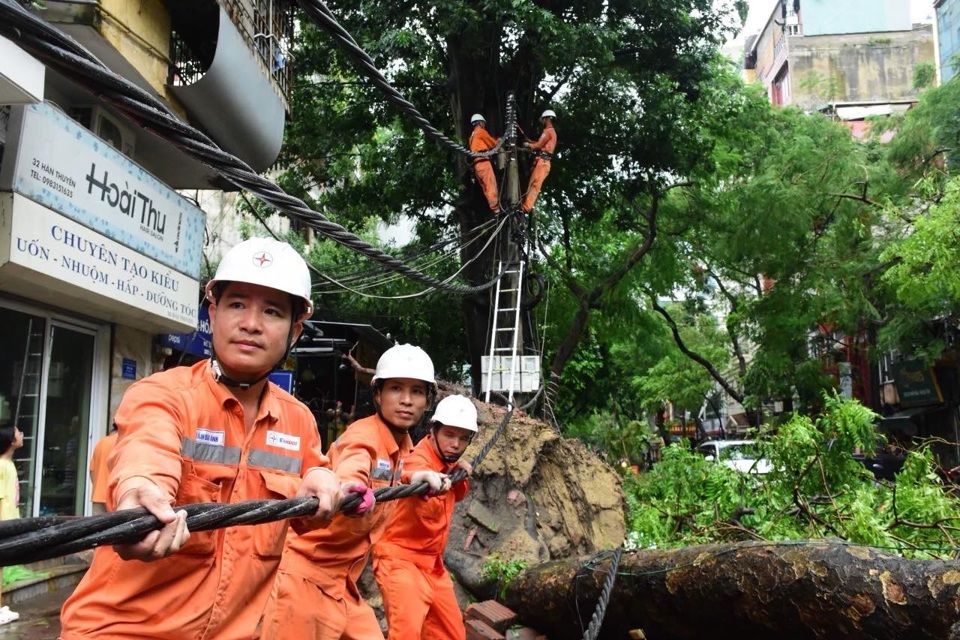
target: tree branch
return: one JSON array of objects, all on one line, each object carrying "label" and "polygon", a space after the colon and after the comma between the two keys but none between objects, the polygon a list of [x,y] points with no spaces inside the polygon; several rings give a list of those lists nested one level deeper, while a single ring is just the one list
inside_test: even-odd
[{"label": "tree branch", "polygon": [[730,384],[708,360],[701,355],[691,350],[686,344],[680,334],[678,326],[667,310],[660,306],[655,297],[651,295],[650,298],[653,309],[662,316],[670,327],[675,342],[682,353],[705,368],[710,375],[733,399],[742,404],[744,400],[744,396]]}]

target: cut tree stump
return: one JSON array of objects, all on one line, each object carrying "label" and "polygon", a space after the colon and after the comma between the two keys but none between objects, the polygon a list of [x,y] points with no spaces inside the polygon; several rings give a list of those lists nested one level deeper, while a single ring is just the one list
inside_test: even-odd
[{"label": "cut tree stump", "polygon": [[[599,638],[627,638],[630,631],[641,629],[649,639],[678,640],[724,637],[795,639],[960,640],[960,561],[910,560],[870,548],[826,540],[803,543],[747,543],[624,552]],[[524,571],[507,586],[505,604],[520,615],[521,624],[533,626],[553,640],[579,640],[595,609],[610,561],[586,563],[587,558],[548,562]]]}]

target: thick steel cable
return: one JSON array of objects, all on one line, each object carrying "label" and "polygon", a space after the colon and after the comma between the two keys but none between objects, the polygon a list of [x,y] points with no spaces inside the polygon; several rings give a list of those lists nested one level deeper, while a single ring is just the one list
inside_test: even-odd
[{"label": "thick steel cable", "polygon": [[[473,152],[455,142],[435,128],[419,111],[394,88],[378,69],[372,59],[338,22],[331,11],[322,0],[297,0],[298,5],[316,25],[329,35],[353,63],[357,70],[380,90],[387,100],[409,116],[419,129],[432,139],[452,151],[473,158],[494,156],[509,137],[504,134],[494,147],[489,150],[481,152]],[[504,132],[509,131],[515,126],[515,112],[509,102]]]},{"label": "thick steel cable", "polygon": [[[363,297],[390,300],[397,300],[412,299],[433,293],[436,289],[428,289],[409,294],[392,296],[386,296],[369,294],[357,289],[350,288],[327,276],[323,276],[327,281],[343,288],[350,293]],[[468,266],[480,258],[488,246],[495,240],[503,224],[500,225],[487,241],[483,248],[471,258],[462,264],[456,272],[443,281],[447,283],[469,267]]]},{"label": "thick steel cable", "polygon": [[600,597],[596,608],[586,631],[583,636],[583,640],[596,640],[600,628],[602,624],[616,578],[619,565],[623,549],[619,546],[613,553],[610,567],[602,589]]},{"label": "thick steel cable", "polygon": [[[40,517],[0,521],[0,566],[23,564],[66,555],[103,545],[136,543],[151,531],[164,527],[159,520],[144,508],[112,512],[86,517]],[[187,526],[190,531],[202,531],[234,526],[268,523],[285,519],[309,516],[319,507],[316,497],[300,497],[286,500],[254,500],[228,504],[212,503],[200,503],[176,506],[175,510],[187,511]],[[430,490],[426,481],[413,484],[382,488],[373,492],[378,502],[425,494]],[[473,460],[473,467],[479,466],[509,422],[513,412],[508,410],[490,439]],[[349,513],[357,507],[361,499],[360,494],[352,494],[343,500],[338,511]],[[449,476],[453,483],[467,477],[461,468]]]},{"label": "thick steel cable", "polygon": [[[325,274],[320,274],[325,281],[340,289],[325,289],[321,290],[316,286],[320,293],[327,295],[333,294],[348,293],[363,297],[386,300],[399,300],[416,298],[433,293],[436,289],[430,288],[414,293],[390,296],[370,294],[361,290],[382,286],[402,276],[391,274],[357,285],[351,286],[339,280]],[[487,240],[485,244],[472,258],[461,264],[457,271],[443,281],[448,282],[465,270],[468,266],[480,258],[485,250],[497,237],[503,226],[502,221]],[[427,266],[431,266],[452,258],[452,255],[440,255],[432,260]],[[482,239],[482,236],[478,236],[462,244],[458,251]]]},{"label": "thick steel cable", "polygon": [[491,289],[504,274],[499,274],[489,282],[475,286],[454,285],[437,279],[410,267],[403,262],[378,249],[312,209],[301,200],[287,193],[275,184],[257,174],[243,161],[225,152],[206,136],[189,125],[180,121],[160,100],[109,69],[92,54],[65,34],[25,10],[12,0],[0,0],[0,33],[42,61],[48,66],[110,102],[138,125],[168,140],[188,154],[214,169],[226,180],[239,188],[248,190],[264,202],[303,222],[323,235],[408,278],[448,292],[466,295]]},{"label": "thick steel cable", "polygon": [[[444,260],[454,259],[465,248],[483,238],[485,233],[497,226],[497,220],[490,219],[453,238],[437,241],[428,247],[399,256],[420,270],[435,266]],[[356,286],[365,286],[367,282],[374,286],[383,283],[391,282],[397,278],[403,278],[398,274],[392,273],[384,274],[384,270],[377,268],[366,268],[359,271],[354,271],[340,275],[329,275],[331,279]],[[322,283],[316,283],[313,288],[321,293],[328,291],[322,288]]]}]

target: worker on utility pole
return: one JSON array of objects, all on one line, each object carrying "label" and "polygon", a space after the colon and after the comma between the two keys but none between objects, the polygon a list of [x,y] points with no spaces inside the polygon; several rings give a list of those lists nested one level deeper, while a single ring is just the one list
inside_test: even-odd
[{"label": "worker on utility pole", "polygon": [[[370,548],[381,538],[398,501],[385,501],[363,518],[337,518],[329,527],[288,538],[274,588],[268,601],[259,638],[263,640],[384,640],[375,612],[360,596],[357,583],[369,557]],[[436,391],[433,362],[423,350],[413,345],[401,344],[389,348],[379,359],[372,381],[377,414],[352,423],[330,448],[328,452],[334,471],[342,478],[362,483],[377,489],[393,486],[400,482],[403,464],[400,460],[414,449],[408,431],[418,424],[431,404]],[[408,478],[413,485],[425,480],[434,492],[447,491],[451,485],[449,479],[432,470],[422,470]]]},{"label": "worker on utility pole", "polygon": [[553,125],[556,115],[553,110],[547,109],[542,114],[540,120],[542,128],[542,133],[537,141],[526,140],[522,145],[533,152],[535,156],[526,194],[521,205],[523,212],[529,214],[532,210],[540,192],[544,181],[550,171],[552,158],[557,142],[557,135]]},{"label": "worker on utility pole", "polygon": [[[462,615],[454,591],[452,579],[443,562],[443,554],[449,536],[455,505],[466,497],[469,483],[465,478],[452,485],[452,490],[423,500],[403,499],[388,524],[384,536],[373,548],[374,573],[383,597],[389,637],[410,640],[441,638],[452,640],[465,640],[466,633]],[[450,474],[461,468],[468,477],[472,471],[471,464],[460,458],[477,433],[477,409],[470,399],[462,395],[451,395],[440,401],[432,418],[430,432],[405,459],[402,477],[406,481],[419,471],[428,470],[443,474]]]},{"label": "worker on utility pole", "polygon": [[341,483],[321,453],[316,421],[306,406],[268,380],[269,375],[287,356],[312,311],[310,274],[303,258],[289,243],[254,237],[235,246],[224,256],[206,288],[212,334],[212,357],[191,367],[179,367],[150,376],[132,385],[124,395],[114,419],[120,434],[109,459],[107,507],[110,511],[144,507],[164,525],[136,543],[97,547],[90,568],[61,610],[61,640],[122,638],[239,640],[254,637],[279,565],[288,521],[190,532],[181,505],[316,496],[318,511],[292,525],[300,529],[327,525],[337,512],[346,492],[371,492],[361,483]]},{"label": "worker on utility pole", "polygon": [[[473,169],[477,181],[480,185],[492,214],[496,215],[500,212],[498,188],[492,164],[491,157],[474,157]],[[486,121],[482,114],[476,113],[471,118],[471,124],[473,128],[469,142],[469,150],[474,153],[488,151],[494,148],[499,140],[494,138],[486,131]]]}]

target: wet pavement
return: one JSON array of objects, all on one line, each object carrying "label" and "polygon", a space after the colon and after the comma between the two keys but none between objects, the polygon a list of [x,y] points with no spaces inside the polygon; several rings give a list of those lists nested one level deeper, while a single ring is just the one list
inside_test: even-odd
[{"label": "wet pavement", "polygon": [[54,590],[44,595],[30,598],[11,607],[15,611],[21,614],[19,620],[0,626],[0,640],[57,640],[61,629],[59,619],[60,610],[63,603],[70,594],[70,589]]}]

